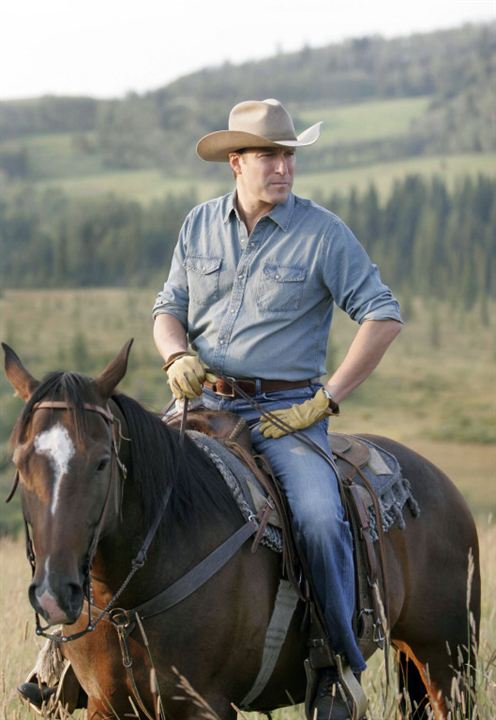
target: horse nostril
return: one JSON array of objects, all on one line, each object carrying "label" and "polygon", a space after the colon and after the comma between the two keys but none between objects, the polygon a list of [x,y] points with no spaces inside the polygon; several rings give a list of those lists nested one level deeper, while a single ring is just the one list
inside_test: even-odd
[{"label": "horse nostril", "polygon": [[79,616],[81,610],[83,599],[83,592],[81,586],[75,583],[68,583],[66,592],[67,596],[67,607],[70,608],[75,619]]},{"label": "horse nostril", "polygon": [[37,600],[36,596],[37,584],[33,582],[30,585],[28,591],[28,595],[30,603],[35,610],[38,614],[42,614],[42,610]]}]

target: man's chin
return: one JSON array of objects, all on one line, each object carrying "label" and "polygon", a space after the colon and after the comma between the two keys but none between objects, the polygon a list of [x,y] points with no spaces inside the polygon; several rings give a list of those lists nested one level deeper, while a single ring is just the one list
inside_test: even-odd
[{"label": "man's chin", "polygon": [[284,186],[276,187],[272,187],[269,194],[270,198],[270,202],[274,204],[279,204],[284,203],[287,199],[291,191],[291,187],[286,185]]}]

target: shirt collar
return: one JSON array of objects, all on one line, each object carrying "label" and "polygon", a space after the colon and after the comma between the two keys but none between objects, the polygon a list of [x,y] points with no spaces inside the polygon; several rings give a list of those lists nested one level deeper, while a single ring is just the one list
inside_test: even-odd
[{"label": "shirt collar", "polygon": [[233,212],[240,221],[238,212],[235,203],[236,191],[234,190],[226,196],[226,201],[225,210],[223,216],[223,221],[226,225],[230,218]]},{"label": "shirt collar", "polygon": [[[275,205],[267,215],[271,220],[281,227],[285,232],[288,229],[295,203],[295,197],[291,192],[284,203]],[[239,221],[240,219],[235,203],[236,193],[235,190],[228,195],[227,194],[225,211],[223,215],[223,222],[227,224],[233,212],[234,212]]]},{"label": "shirt collar", "polygon": [[284,203],[275,205],[267,216],[283,230],[286,232],[289,226],[294,207],[295,199],[293,193],[290,193]]}]

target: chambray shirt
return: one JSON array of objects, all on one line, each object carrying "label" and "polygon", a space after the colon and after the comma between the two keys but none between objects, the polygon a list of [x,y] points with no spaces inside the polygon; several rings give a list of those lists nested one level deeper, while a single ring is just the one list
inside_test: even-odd
[{"label": "chambray shirt", "polygon": [[177,318],[187,331],[191,345],[210,368],[228,376],[289,380],[315,379],[324,374],[327,344],[335,303],[356,321],[393,319],[401,321],[399,307],[389,288],[381,282],[379,272],[351,231],[337,216],[309,200],[290,194],[285,203],[276,205],[268,214],[260,219],[249,236],[234,204],[235,192],[194,207],[184,222],[174,254],[169,276],[154,305],[153,316],[166,312]]}]

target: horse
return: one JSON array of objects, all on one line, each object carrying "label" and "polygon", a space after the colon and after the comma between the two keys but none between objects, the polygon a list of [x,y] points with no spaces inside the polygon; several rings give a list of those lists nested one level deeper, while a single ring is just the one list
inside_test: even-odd
[{"label": "horse", "polygon": [[[180,581],[203,559],[241,529],[245,523],[216,466],[194,442],[128,396],[115,392],[127,369],[130,340],[98,376],[90,378],[74,373],[54,371],[38,382],[11,348],[4,344],[6,376],[25,404],[11,435],[33,571],[28,600],[47,625],[37,631],[47,635],[52,625],[63,624],[64,640],[60,645],[87,697],[88,720],[130,716],[147,719],[165,716],[171,720],[197,720],[201,717],[235,718],[237,707],[257,676],[281,571],[280,556],[261,545],[254,554],[245,540],[212,577],[166,610],[130,624],[128,612]],[[461,706],[468,717],[474,704],[475,660],[480,614],[480,579],[477,535],[474,521],[462,496],[443,472],[412,450],[390,439],[366,436],[397,457],[421,510],[417,519],[405,512],[405,529],[393,528],[383,538],[390,639],[398,662],[402,718],[445,717]],[[305,695],[304,661],[309,651],[304,603],[299,602],[273,673],[251,709],[265,712],[302,701]],[[95,618],[90,608],[109,609]]]}]

